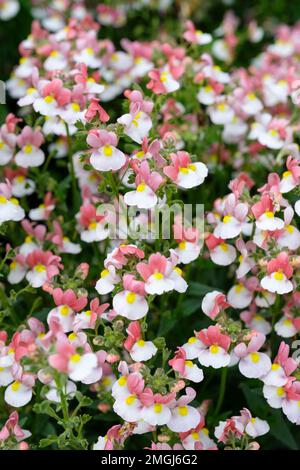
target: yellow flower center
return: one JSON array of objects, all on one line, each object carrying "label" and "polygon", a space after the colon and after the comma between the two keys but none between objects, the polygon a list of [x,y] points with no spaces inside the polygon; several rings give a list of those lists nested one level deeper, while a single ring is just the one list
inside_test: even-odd
[{"label": "yellow flower center", "polygon": [[70,341],[74,341],[77,337],[77,335],[73,332],[74,333],[70,333],[68,337],[68,338]]},{"label": "yellow flower center", "polygon": [[228,252],[229,249],[227,244],[225,243],[221,243],[220,246],[221,250],[225,252]]},{"label": "yellow flower center", "polygon": [[97,226],[97,222],[96,221],[92,221],[89,225],[89,229],[94,230],[95,230]]},{"label": "yellow flower center", "polygon": [[17,183],[21,183],[24,182],[25,178],[23,175],[20,175],[15,178],[15,179]]},{"label": "yellow flower center", "polygon": [[181,241],[179,244],[179,249],[184,250],[186,247],[186,242],[185,241]]},{"label": "yellow flower center", "polygon": [[125,400],[125,403],[129,406],[130,406],[135,402],[136,398],[134,395],[132,395],[128,396]]},{"label": "yellow flower center", "polygon": [[196,441],[200,440],[199,439],[199,434],[196,432],[192,432],[194,433],[191,433],[192,438]]},{"label": "yellow flower center", "polygon": [[91,310],[87,310],[86,312],[85,310],[85,315],[89,317],[92,315],[92,311]]},{"label": "yellow flower center", "polygon": [[194,365],[192,361],[188,360],[185,361],[185,366],[189,367],[193,367],[193,365]]},{"label": "yellow flower center", "polygon": [[158,272],[154,273],[153,275],[156,280],[161,280],[165,277],[164,276],[162,273]]},{"label": "yellow flower center", "polygon": [[180,268],[176,266],[175,268],[174,266],[174,271],[181,276],[182,276],[183,272]]},{"label": "yellow flower center", "polygon": [[131,304],[135,302],[136,296],[137,295],[133,292],[129,292],[128,294],[127,292],[126,299],[127,303]]},{"label": "yellow flower center", "polygon": [[153,409],[154,407],[154,412],[158,414],[161,413],[163,408],[162,404],[158,403],[155,403]]},{"label": "yellow flower center", "polygon": [[109,273],[109,270],[108,269],[104,269],[104,271],[103,269],[100,275],[101,279],[102,278],[106,277]]},{"label": "yellow flower center", "polygon": [[63,306],[62,306],[60,310],[60,314],[63,316],[68,316],[70,312],[70,308],[66,305],[65,305]]},{"label": "yellow flower center", "polygon": [[125,376],[123,376],[118,380],[118,384],[121,386],[125,386],[125,385],[127,382],[127,380]]},{"label": "yellow flower center", "polygon": [[216,345],[211,345],[210,348],[210,352],[213,354],[217,354],[219,350],[219,347]]},{"label": "yellow flower center", "polygon": [[25,145],[23,149],[24,153],[29,154],[32,152],[32,146],[28,144],[26,145]]},{"label": "yellow flower center", "polygon": [[223,223],[227,224],[228,223],[231,221],[232,217],[233,216],[227,215],[223,217]]},{"label": "yellow flower center", "polygon": [[286,226],[286,231],[291,234],[293,233],[295,228],[291,225],[287,225],[289,226]]},{"label": "yellow flower center", "polygon": [[284,395],[284,391],[283,387],[278,387],[276,393],[277,391],[277,395],[280,397],[282,397]]},{"label": "yellow flower center", "polygon": [[81,357],[79,354],[73,354],[71,357],[71,361],[74,363],[78,363],[80,361]]},{"label": "yellow flower center", "polygon": [[243,285],[241,284],[239,284],[235,286],[235,292],[237,293],[241,293],[242,289],[243,291]]},{"label": "yellow flower center", "polygon": [[72,103],[71,106],[73,110],[73,111],[78,112],[80,111],[80,107],[78,103]]},{"label": "yellow flower center", "polygon": [[280,365],[276,363],[273,363],[271,367],[271,369],[275,371],[279,369],[280,369]]},{"label": "yellow flower center", "polygon": [[140,347],[143,347],[145,345],[145,341],[142,339],[141,339],[137,341],[137,345]]},{"label": "yellow flower center", "polygon": [[0,196],[0,204],[6,204],[7,202],[7,200],[5,196],[1,195]]},{"label": "yellow flower center", "polygon": [[180,416],[187,416],[188,412],[188,407],[186,406],[182,406],[178,407],[178,412]]},{"label": "yellow flower center", "polygon": [[53,103],[54,102],[54,98],[51,96],[49,95],[45,97],[44,100],[47,104]]},{"label": "yellow flower center", "polygon": [[178,170],[183,174],[188,174],[189,173],[189,169],[185,167],[182,167]]},{"label": "yellow flower center", "polygon": [[252,352],[254,353],[250,353],[250,357],[253,363],[258,363],[260,361],[260,357],[258,353],[256,352]]},{"label": "yellow flower center", "polygon": [[275,280],[280,281],[282,281],[284,278],[284,274],[280,271],[276,271],[278,272],[275,272],[274,276]]},{"label": "yellow flower center", "polygon": [[292,172],[290,171],[285,171],[283,174],[283,178],[287,178],[291,176],[292,174]]},{"label": "yellow flower center", "polygon": [[110,157],[112,154],[113,150],[111,146],[109,145],[105,145],[103,148],[103,152],[106,157]]},{"label": "yellow flower center", "polygon": [[274,218],[274,213],[270,211],[266,211],[265,214],[266,217],[269,218]]},{"label": "yellow flower center", "polygon": [[16,381],[12,383],[11,387],[12,391],[17,392],[19,390],[21,383],[18,381]]},{"label": "yellow flower center", "polygon": [[40,263],[38,264],[34,267],[34,269],[35,271],[40,273],[46,271],[46,267]]},{"label": "yellow flower center", "polygon": [[16,269],[17,265],[17,262],[14,260],[10,265],[10,269],[12,270]]},{"label": "yellow flower center", "polygon": [[146,187],[145,183],[142,183],[138,185],[136,190],[138,191],[136,192],[142,192],[144,191]]},{"label": "yellow flower center", "polygon": [[195,337],[191,337],[188,339],[188,343],[190,344],[194,344],[197,340],[197,338]]}]

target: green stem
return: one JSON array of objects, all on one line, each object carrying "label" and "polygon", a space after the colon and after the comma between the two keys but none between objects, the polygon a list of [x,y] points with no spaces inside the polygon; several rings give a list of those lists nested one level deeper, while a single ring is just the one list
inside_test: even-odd
[{"label": "green stem", "polygon": [[220,384],[219,395],[217,403],[215,410],[215,416],[217,416],[218,415],[223,403],[225,393],[227,374],[228,370],[227,367],[223,367],[221,373],[221,379]]}]

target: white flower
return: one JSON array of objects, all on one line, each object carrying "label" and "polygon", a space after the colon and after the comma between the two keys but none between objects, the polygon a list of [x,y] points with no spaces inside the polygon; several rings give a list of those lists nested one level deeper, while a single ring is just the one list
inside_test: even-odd
[{"label": "white flower", "polygon": [[6,403],[14,407],[21,407],[29,403],[32,397],[32,388],[27,386],[22,383],[18,381],[15,381],[5,389],[4,399]]},{"label": "white flower", "polygon": [[171,412],[172,415],[170,420],[167,424],[167,426],[171,431],[176,432],[184,432],[188,431],[197,427],[201,419],[200,413],[193,407],[187,405],[185,406],[179,406],[173,409]]},{"label": "white flower", "polygon": [[298,332],[291,319],[287,318],[283,316],[275,325],[274,328],[277,334],[282,337],[287,338],[293,337]]},{"label": "white flower", "polygon": [[67,305],[62,305],[54,308],[48,313],[47,320],[48,324],[50,324],[51,319],[54,317],[58,319],[61,326],[64,332],[68,332],[72,330],[73,328],[74,315],[74,311]]},{"label": "white flower", "polygon": [[130,355],[132,359],[136,362],[141,362],[146,361],[150,359],[155,355],[157,351],[156,347],[152,341],[145,341],[142,339],[140,339],[133,345],[131,350],[130,351]]},{"label": "white flower", "polygon": [[152,126],[152,122],[150,117],[142,111],[140,111],[134,115],[129,114],[125,114],[116,120],[117,122],[124,125],[124,133],[129,136],[133,140],[138,143],[141,143],[144,137],[147,137]]},{"label": "white flower", "polygon": [[207,347],[198,339],[194,336],[188,339],[187,343],[185,343],[182,347],[184,350],[186,354],[186,358],[189,360],[193,359],[198,358],[201,351]]},{"label": "white flower", "polygon": [[170,421],[171,417],[171,412],[168,406],[164,404],[158,403],[154,403],[153,405],[149,406],[144,406],[141,412],[141,417],[144,421],[153,426],[159,426],[167,424]]},{"label": "white flower", "polygon": [[116,272],[115,267],[110,265],[100,273],[100,278],[97,282],[95,288],[99,294],[104,295],[109,293],[113,291],[116,283],[117,284],[121,280],[120,276],[116,274]]},{"label": "white flower", "polygon": [[210,366],[216,369],[227,366],[230,362],[230,356],[225,349],[217,345],[212,345],[206,349],[202,349],[199,353],[198,359],[200,364],[206,367]]},{"label": "white flower", "polygon": [[267,421],[262,420],[259,418],[252,418],[250,422],[246,425],[245,430],[246,433],[253,438],[264,435],[265,434],[270,431],[270,427]]},{"label": "white flower", "polygon": [[131,191],[127,192],[124,196],[124,201],[126,205],[131,206],[136,206],[140,209],[149,209],[153,207],[157,204],[158,199],[154,191],[148,186],[144,183],[142,183],[137,186],[136,190]]},{"label": "white flower", "polygon": [[99,171],[108,171],[112,170],[116,171],[123,167],[126,161],[126,158],[123,152],[111,145],[105,145],[93,152],[90,158],[90,162],[93,167],[94,168]]},{"label": "white flower", "polygon": [[97,356],[93,353],[86,353],[82,355],[76,354],[72,355],[70,359],[68,364],[69,376],[71,380],[76,381],[81,381],[85,379],[92,371],[97,365]]},{"label": "white flower", "polygon": [[148,306],[147,302],[143,296],[127,290],[123,290],[125,291],[120,292],[113,297],[113,307],[116,313],[130,320],[137,320],[144,317],[148,311]]},{"label": "white flower", "polygon": [[18,200],[14,198],[8,199],[4,196],[0,194],[0,225],[4,222],[11,221],[18,221],[22,220],[25,216],[25,213],[22,207],[19,206],[19,204]]},{"label": "white flower", "polygon": [[252,300],[253,296],[251,292],[242,284],[240,283],[241,284],[234,285],[229,291],[227,295],[228,302],[232,305],[232,307],[239,309],[243,309],[249,306]]},{"label": "white flower", "polygon": [[208,170],[205,164],[201,162],[194,162],[185,167],[180,168],[176,181],[179,187],[186,189],[189,189],[201,185],[208,174]]},{"label": "white flower", "polygon": [[293,285],[291,281],[286,277],[284,273],[277,271],[264,277],[261,281],[261,286],[268,291],[273,293],[284,294],[291,292],[293,289]]},{"label": "white flower", "polygon": [[227,266],[233,263],[233,262],[236,258],[236,249],[231,245],[224,242],[221,243],[214,248],[210,250],[210,256],[212,260],[215,264],[223,266]]},{"label": "white flower", "polygon": [[263,390],[263,394],[267,401],[270,406],[277,409],[282,407],[282,403],[286,395],[283,387],[279,386],[279,387],[267,385],[264,385]]},{"label": "white flower", "polygon": [[141,418],[142,405],[138,399],[135,395],[129,395],[116,400],[113,406],[114,411],[123,419],[128,422],[135,422],[140,420]]},{"label": "white flower", "polygon": [[269,357],[265,353],[255,352],[251,352],[241,359],[239,363],[239,370],[245,377],[250,378],[260,378],[267,374],[271,368],[271,361]]}]

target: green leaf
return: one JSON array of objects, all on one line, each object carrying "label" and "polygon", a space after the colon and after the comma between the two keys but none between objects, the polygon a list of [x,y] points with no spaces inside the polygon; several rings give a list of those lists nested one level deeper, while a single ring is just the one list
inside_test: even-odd
[{"label": "green leaf", "polygon": [[267,419],[270,426],[270,434],[283,444],[287,446],[290,449],[295,450],[299,450],[297,443],[294,438],[280,410],[275,410],[271,410],[272,415],[271,419]]}]

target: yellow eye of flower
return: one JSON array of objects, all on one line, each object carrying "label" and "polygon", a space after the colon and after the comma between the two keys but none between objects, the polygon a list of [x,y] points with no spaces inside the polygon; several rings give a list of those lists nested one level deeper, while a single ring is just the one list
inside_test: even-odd
[{"label": "yellow eye of flower", "polygon": [[71,105],[72,109],[76,112],[79,112],[80,111],[80,107],[78,103],[72,103]]},{"label": "yellow eye of flower", "polygon": [[158,272],[156,273],[153,274],[153,275],[156,280],[161,280],[165,277],[164,276],[162,273]]},{"label": "yellow eye of flower", "polygon": [[89,77],[87,80],[88,83],[95,83],[95,79],[93,77]]},{"label": "yellow eye of flower", "polygon": [[277,391],[277,395],[280,397],[282,397],[284,395],[284,391],[283,387],[278,387],[276,393]]},{"label": "yellow eye of flower", "polygon": [[270,129],[269,132],[270,135],[274,137],[277,137],[278,135],[278,131],[275,129]]},{"label": "yellow eye of flower", "polygon": [[136,294],[133,292],[129,292],[128,294],[127,292],[126,299],[127,303],[131,304],[134,303],[134,302],[136,298]]},{"label": "yellow eye of flower", "polygon": [[89,225],[89,229],[94,230],[95,230],[97,226],[97,222],[96,221],[92,221]]},{"label": "yellow eye of flower", "polygon": [[37,90],[35,88],[31,87],[27,89],[26,93],[30,95],[31,94],[32,94]]},{"label": "yellow eye of flower", "polygon": [[140,347],[143,347],[145,345],[145,341],[142,339],[141,339],[137,341],[137,345]]},{"label": "yellow eye of flower", "polygon": [[218,110],[223,112],[223,110],[224,112],[226,108],[226,104],[224,103],[219,103],[217,106],[217,108]]},{"label": "yellow eye of flower", "polygon": [[188,412],[188,407],[186,406],[182,406],[178,407],[178,412],[180,416],[187,416]]},{"label": "yellow eye of flower", "polygon": [[34,267],[34,269],[35,271],[40,273],[46,271],[46,267],[40,263],[38,264]]},{"label": "yellow eye of flower", "polygon": [[256,418],[252,417],[251,420],[252,423],[255,423],[256,422]]},{"label": "yellow eye of flower", "polygon": [[17,183],[21,183],[24,182],[25,178],[23,175],[18,175],[15,179]]},{"label": "yellow eye of flower", "polygon": [[78,363],[80,361],[81,357],[79,354],[73,354],[71,357],[71,361],[74,363]]},{"label": "yellow eye of flower", "polygon": [[24,146],[23,150],[25,154],[29,154],[31,153],[33,149],[31,145],[28,144]]},{"label": "yellow eye of flower", "polygon": [[287,178],[292,175],[292,172],[290,171],[285,171],[282,176],[284,177],[282,178]]},{"label": "yellow eye of flower", "polygon": [[229,249],[227,244],[225,243],[221,243],[220,246],[221,250],[225,252],[228,252],[228,248]]},{"label": "yellow eye of flower", "polygon": [[10,265],[10,269],[12,270],[16,269],[17,265],[17,262],[14,260]]},{"label": "yellow eye of flower", "polygon": [[278,281],[282,281],[284,278],[284,274],[282,272],[278,271],[274,273],[274,279]]},{"label": "yellow eye of flower", "polygon": [[203,428],[202,431],[206,436],[207,434],[208,436],[209,432],[207,428]]},{"label": "yellow eye of flower", "polygon": [[44,100],[47,104],[53,103],[54,102],[54,98],[51,96],[49,95],[45,97]]},{"label": "yellow eye of flower", "polygon": [[295,228],[291,225],[287,225],[289,226],[285,226],[287,227],[285,228],[288,233],[292,234],[293,233]]},{"label": "yellow eye of flower", "polygon": [[183,174],[188,174],[189,173],[189,169],[185,167],[182,167],[178,170]]},{"label": "yellow eye of flower", "polygon": [[112,155],[113,151],[112,147],[109,145],[105,145],[103,148],[103,152],[106,157],[110,157]]},{"label": "yellow eye of flower", "polygon": [[163,72],[160,76],[160,81],[163,82],[167,81],[168,76],[167,72]]},{"label": "yellow eye of flower", "polygon": [[25,244],[26,242],[27,244],[32,242],[32,237],[30,236],[26,236],[25,240]]},{"label": "yellow eye of flower", "polygon": [[215,354],[217,354],[219,351],[219,347],[216,345],[211,345],[210,348],[210,353]]},{"label": "yellow eye of flower", "polygon": [[283,321],[283,325],[285,326],[289,326],[288,327],[292,325],[292,321],[290,319],[286,319]]},{"label": "yellow eye of flower", "polygon": [[55,50],[54,50],[50,53],[50,57],[57,57],[58,56],[58,52]]},{"label": "yellow eye of flower", "polygon": [[223,223],[227,224],[228,223],[229,223],[232,218],[232,216],[228,215],[227,215],[223,217]]},{"label": "yellow eye of flower", "polygon": [[275,371],[279,369],[280,369],[280,365],[276,363],[273,363],[271,367],[271,369]]},{"label": "yellow eye of flower", "polygon": [[68,316],[69,312],[70,312],[70,308],[66,305],[65,305],[61,307],[60,312],[62,316]]},{"label": "yellow eye of flower", "polygon": [[126,384],[127,380],[125,376],[123,376],[118,380],[118,384],[121,386],[124,386]]},{"label": "yellow eye of flower", "polygon": [[247,96],[250,101],[252,101],[256,99],[256,95],[253,93],[249,93]]},{"label": "yellow eye of flower", "polygon": [[192,432],[194,433],[191,433],[192,438],[196,441],[200,440],[199,439],[199,434],[196,432]]},{"label": "yellow eye of flower", "polygon": [[185,361],[185,366],[189,367],[193,367],[193,365],[194,365],[192,361],[188,360]]},{"label": "yellow eye of flower", "polygon": [[266,217],[270,218],[274,218],[274,213],[270,211],[266,211],[265,214]]},{"label": "yellow eye of flower", "polygon": [[7,202],[7,200],[5,196],[1,195],[0,196],[0,204],[6,204]]},{"label": "yellow eye of flower", "polygon": [[74,341],[77,337],[77,335],[73,332],[74,333],[70,333],[68,337],[68,338],[70,341]]},{"label": "yellow eye of flower", "polygon": [[158,403],[155,403],[153,409],[154,407],[154,412],[158,414],[161,413],[163,408],[162,404]]},{"label": "yellow eye of flower", "polygon": [[191,344],[195,343],[197,340],[197,338],[195,337],[191,337],[188,339],[188,343]]},{"label": "yellow eye of flower", "polygon": [[135,156],[135,157],[140,158],[142,158],[145,154],[145,152],[144,151],[140,151],[136,153]]},{"label": "yellow eye of flower", "polygon": [[134,395],[132,395],[128,396],[125,400],[126,404],[129,406],[130,406],[135,402],[136,398]]},{"label": "yellow eye of flower", "polygon": [[258,353],[256,352],[252,352],[254,353],[250,353],[250,357],[253,363],[258,363],[260,361],[260,357]]},{"label": "yellow eye of flower", "polygon": [[211,86],[209,85],[208,85],[204,87],[204,91],[207,93],[209,93],[213,90]]},{"label": "yellow eye of flower", "polygon": [[240,293],[244,288],[242,284],[239,284],[235,286],[235,291],[236,293]]},{"label": "yellow eye of flower", "polygon": [[181,276],[182,276],[183,272],[180,268],[176,266],[175,268],[174,266],[174,271]]},{"label": "yellow eye of flower", "polygon": [[94,50],[90,47],[89,47],[85,49],[85,52],[89,55],[94,55]]},{"label": "yellow eye of flower", "polygon": [[92,311],[91,310],[87,310],[86,312],[85,310],[85,315],[89,317],[92,315]]},{"label": "yellow eye of flower", "polygon": [[109,270],[108,269],[104,269],[104,271],[103,269],[100,275],[101,279],[102,278],[106,277],[109,273]]},{"label": "yellow eye of flower", "polygon": [[138,192],[142,192],[144,191],[146,187],[145,183],[142,183],[138,185],[136,189]]},{"label": "yellow eye of flower", "polygon": [[102,381],[103,385],[105,386],[109,386],[111,382],[110,378],[108,377],[104,377]]},{"label": "yellow eye of flower", "polygon": [[16,381],[12,383],[11,387],[12,391],[17,392],[19,390],[21,383],[18,381]]}]

